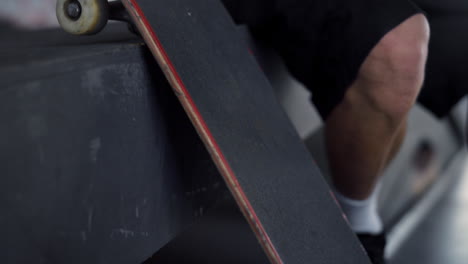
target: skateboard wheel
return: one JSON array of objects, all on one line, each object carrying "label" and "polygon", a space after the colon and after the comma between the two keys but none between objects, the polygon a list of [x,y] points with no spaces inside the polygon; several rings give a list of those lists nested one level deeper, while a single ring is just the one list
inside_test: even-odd
[{"label": "skateboard wheel", "polygon": [[57,0],[56,11],[57,18],[62,28],[69,33],[77,35],[91,35],[100,32],[106,25],[109,17],[108,0]]}]

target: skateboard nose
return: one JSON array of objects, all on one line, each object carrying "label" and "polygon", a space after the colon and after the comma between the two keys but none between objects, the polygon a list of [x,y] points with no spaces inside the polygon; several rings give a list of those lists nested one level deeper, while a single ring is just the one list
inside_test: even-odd
[{"label": "skateboard nose", "polygon": [[70,1],[69,2],[66,6],[66,13],[70,19],[71,18],[73,20],[78,20],[80,17],[82,12],[82,8],[80,3],[78,1],[74,0]]}]

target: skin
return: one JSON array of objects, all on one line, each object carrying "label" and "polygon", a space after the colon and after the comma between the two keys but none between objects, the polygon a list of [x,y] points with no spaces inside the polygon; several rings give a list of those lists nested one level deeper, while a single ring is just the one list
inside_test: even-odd
[{"label": "skin", "polygon": [[362,200],[370,196],[382,171],[397,153],[404,139],[406,132],[406,122],[409,111],[415,102],[423,83],[429,36],[429,28],[426,18],[421,14],[416,14],[406,20],[384,36],[370,53],[362,65],[355,81],[347,91],[343,100],[332,112],[327,119],[325,128],[327,152],[334,184],[338,191],[351,199]]}]

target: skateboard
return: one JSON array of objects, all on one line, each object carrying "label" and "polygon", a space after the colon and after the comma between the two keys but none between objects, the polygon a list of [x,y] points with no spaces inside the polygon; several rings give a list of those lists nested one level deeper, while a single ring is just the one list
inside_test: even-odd
[{"label": "skateboard", "polygon": [[[57,0],[57,16],[63,28],[72,34],[94,34],[102,30],[108,19],[116,17],[134,24],[165,75],[173,90],[200,137],[240,209],[271,263],[370,263],[357,240],[344,219],[317,167],[277,100],[271,86],[245,44],[238,35],[235,25],[220,0],[123,0],[117,3],[109,3],[105,0]],[[123,6],[129,15],[114,15]]]}]

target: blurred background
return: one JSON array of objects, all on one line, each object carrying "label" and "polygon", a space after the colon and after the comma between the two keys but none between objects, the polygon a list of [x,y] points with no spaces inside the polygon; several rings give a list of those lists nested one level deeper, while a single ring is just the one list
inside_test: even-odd
[{"label": "blurred background", "polygon": [[16,26],[29,29],[37,29],[58,26],[57,20],[55,16],[55,0],[2,0],[0,7],[0,16],[3,21],[9,22]]},{"label": "blurred background", "polygon": [[[6,213],[0,217],[0,223],[8,233],[0,237],[2,263],[26,263],[33,259],[38,263],[141,263],[155,252],[162,249],[149,263],[179,262],[190,263],[266,263],[265,259],[198,139],[169,90],[166,82],[139,37],[131,33],[123,23],[113,23],[97,36],[79,37],[68,35],[59,29],[55,14],[55,0],[0,0],[0,119],[2,123],[0,134],[0,191],[2,195],[0,204]],[[385,173],[379,207],[390,238],[387,253],[391,263],[468,263],[468,175],[465,144],[467,103],[465,98],[458,103],[447,117],[440,119],[418,104],[411,113],[408,134],[400,153]],[[312,95],[289,75],[281,60],[268,44],[252,35],[244,26],[238,26],[239,33],[248,44],[271,82],[285,110],[326,177],[328,170],[323,144],[322,123],[309,99]],[[162,160],[169,166],[156,166],[154,160]],[[137,175],[138,180],[129,182],[127,175]],[[195,146],[187,152],[184,145]],[[137,138],[128,143],[127,137]],[[467,72],[465,64],[460,72]]]}]

